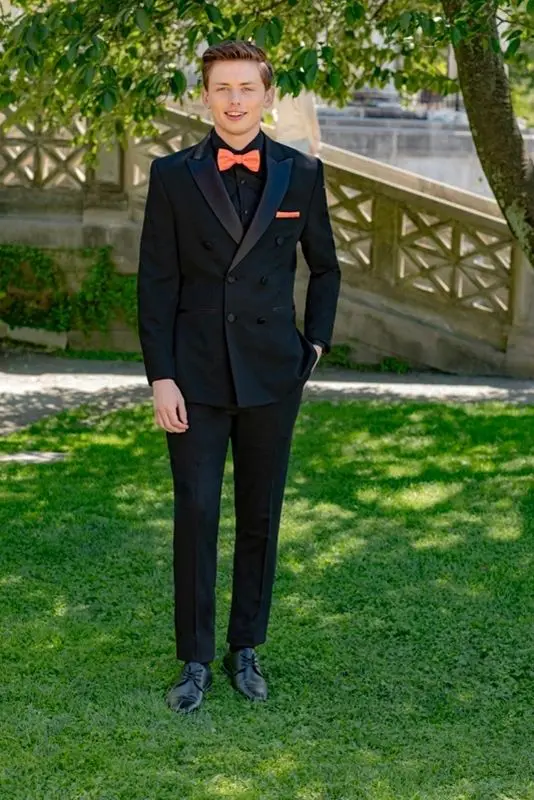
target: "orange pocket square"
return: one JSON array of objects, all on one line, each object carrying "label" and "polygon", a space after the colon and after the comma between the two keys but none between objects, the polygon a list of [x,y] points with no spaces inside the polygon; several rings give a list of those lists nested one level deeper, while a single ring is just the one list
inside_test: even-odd
[{"label": "orange pocket square", "polygon": [[296,210],[298,211],[277,211],[275,216],[277,217],[275,218],[296,218],[300,217],[300,211]]}]

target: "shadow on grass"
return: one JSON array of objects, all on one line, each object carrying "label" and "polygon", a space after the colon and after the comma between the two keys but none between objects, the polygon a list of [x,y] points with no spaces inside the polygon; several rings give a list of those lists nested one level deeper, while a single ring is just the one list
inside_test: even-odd
[{"label": "shadow on grass", "polygon": [[[533,677],[532,612],[534,409],[506,407],[311,403],[302,407],[293,447],[269,640],[261,655],[271,686],[270,702],[256,708],[233,694],[216,666],[214,689],[197,716],[183,720],[167,711],[161,698],[173,675],[171,544],[172,488],[164,438],[153,429],[149,405],[103,417],[89,409],[44,422],[3,442],[3,447],[69,451],[68,461],[36,466],[6,465],[2,502],[4,643],[2,672],[7,686],[1,721],[8,759],[3,774],[9,798],[292,798],[336,800],[475,800],[534,798],[531,749]],[[229,601],[233,521],[229,464],[224,492],[218,591],[218,651],[222,654]]]}]

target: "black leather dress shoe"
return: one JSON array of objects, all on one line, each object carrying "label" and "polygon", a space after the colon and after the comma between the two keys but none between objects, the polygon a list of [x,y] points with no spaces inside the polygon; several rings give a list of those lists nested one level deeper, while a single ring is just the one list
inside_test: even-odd
[{"label": "black leather dress shoe", "polygon": [[253,648],[245,648],[234,652],[227,652],[223,659],[223,666],[226,673],[230,676],[233,687],[248,698],[252,700],[267,700],[267,685],[260,668],[257,654]]},{"label": "black leather dress shoe", "polygon": [[211,669],[199,662],[192,661],[185,664],[179,679],[175,685],[170,689],[167,695],[167,703],[173,711],[184,713],[192,712],[198,708],[203,700],[204,694],[211,686],[212,682],[212,676]]}]

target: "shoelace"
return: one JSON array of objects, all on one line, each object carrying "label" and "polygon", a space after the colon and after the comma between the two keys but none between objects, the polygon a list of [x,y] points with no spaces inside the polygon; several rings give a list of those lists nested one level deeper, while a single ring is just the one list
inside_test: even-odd
[{"label": "shoelace", "polygon": [[241,656],[242,668],[238,671],[244,671],[247,667],[251,666],[258,673],[260,669],[258,659],[256,653],[253,652],[252,655],[242,654]]},{"label": "shoelace", "polygon": [[192,667],[188,665],[184,668],[184,672],[180,684],[181,685],[185,684],[189,680],[191,680],[199,691],[203,691],[200,682],[202,674],[202,669]]}]

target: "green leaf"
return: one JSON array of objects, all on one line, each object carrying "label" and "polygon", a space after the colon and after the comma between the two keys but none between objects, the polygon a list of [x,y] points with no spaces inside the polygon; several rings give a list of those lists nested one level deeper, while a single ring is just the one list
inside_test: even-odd
[{"label": "green leaf", "polygon": [[63,18],[63,23],[66,28],[69,32],[76,30],[77,26],[77,22],[74,16],[67,16]]},{"label": "green leaf", "polygon": [[191,26],[187,32],[186,37],[188,41],[189,47],[193,47],[196,41],[200,29],[196,26]]},{"label": "green leaf", "polygon": [[326,63],[331,63],[332,60],[334,55],[334,51],[332,47],[326,45],[322,47],[321,52],[321,56]]},{"label": "green leaf", "polygon": [[520,29],[514,29],[510,31],[505,33],[503,37],[509,40],[516,38],[520,38],[522,34],[522,30]]},{"label": "green leaf", "polygon": [[256,45],[263,48],[265,45],[268,34],[268,29],[266,25],[262,25],[255,30],[254,38]]},{"label": "green leaf", "polygon": [[216,44],[220,43],[222,40],[222,38],[220,34],[217,30],[212,30],[206,35],[206,39],[207,41],[210,46]]},{"label": "green leaf", "polygon": [[82,81],[85,87],[89,87],[92,83],[96,72],[95,65],[88,65],[84,71]]},{"label": "green leaf", "polygon": [[342,85],[342,76],[340,71],[338,67],[334,67],[327,73],[327,82],[334,90],[338,90]]},{"label": "green leaf", "polygon": [[421,15],[419,20],[419,24],[422,30],[425,35],[430,36],[434,35],[435,31],[435,23],[433,18],[426,15]]},{"label": "green leaf", "polygon": [[78,46],[76,42],[71,44],[67,52],[66,57],[70,64],[74,63],[78,54]]},{"label": "green leaf", "polygon": [[534,14],[534,0],[528,0],[527,6],[526,7],[527,13],[531,13]]},{"label": "green leaf", "polygon": [[128,75],[123,78],[123,79],[121,84],[122,88],[125,92],[128,92],[132,85],[133,81],[133,80],[132,76]]},{"label": "green leaf", "polygon": [[223,22],[223,18],[221,13],[215,5],[211,4],[205,4],[205,10],[209,19],[214,25],[222,26]]},{"label": "green leaf", "polygon": [[11,90],[7,90],[0,93],[0,108],[5,108],[9,105],[15,103],[16,97],[15,93]]},{"label": "green leaf", "polygon": [[291,93],[291,82],[287,72],[279,72],[276,79],[276,83],[282,95],[286,94]]},{"label": "green leaf", "polygon": [[144,8],[138,8],[135,13],[135,19],[137,26],[144,32],[148,32],[150,25],[150,18]]},{"label": "green leaf", "polygon": [[412,19],[413,17],[412,12],[404,11],[399,18],[399,25],[404,32],[408,31],[412,23]]},{"label": "green leaf", "polygon": [[352,2],[346,6],[345,11],[345,20],[347,24],[351,25],[357,22],[362,19],[365,15],[365,9],[363,5],[359,2]]},{"label": "green leaf", "polygon": [[70,63],[64,54],[59,59],[56,64],[56,69],[58,69],[63,72],[67,72],[71,67]]},{"label": "green leaf", "polygon": [[303,67],[305,71],[306,70],[311,67],[317,65],[317,53],[315,49],[306,49],[299,60]]},{"label": "green leaf", "polygon": [[176,70],[171,77],[170,82],[170,86],[172,91],[175,96],[181,96],[185,91],[187,87],[187,80],[185,74],[180,70]]},{"label": "green leaf", "polygon": [[511,40],[509,45],[505,53],[505,58],[509,59],[513,57],[518,50],[521,44],[521,39],[518,37],[516,37]]},{"label": "green leaf", "polygon": [[397,90],[402,90],[405,84],[405,76],[400,73],[395,73],[394,78],[394,85]]},{"label": "green leaf", "polygon": [[499,40],[495,37],[491,37],[490,42],[491,49],[496,53],[500,53],[501,49]]},{"label": "green leaf", "polygon": [[461,30],[456,26],[452,28],[451,33],[451,40],[453,44],[453,45],[457,45],[461,42],[463,37],[462,34]]},{"label": "green leaf", "polygon": [[277,46],[280,42],[282,38],[283,28],[283,24],[278,17],[274,17],[269,24],[269,37],[272,45]]},{"label": "green leaf", "polygon": [[306,87],[309,89],[313,87],[318,72],[318,68],[317,64],[311,66],[306,70],[304,78]]},{"label": "green leaf", "polygon": [[115,106],[117,102],[117,98],[116,93],[110,90],[106,90],[102,96],[102,105],[105,111],[110,112]]}]

